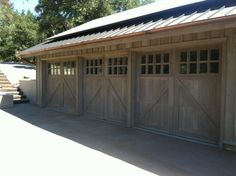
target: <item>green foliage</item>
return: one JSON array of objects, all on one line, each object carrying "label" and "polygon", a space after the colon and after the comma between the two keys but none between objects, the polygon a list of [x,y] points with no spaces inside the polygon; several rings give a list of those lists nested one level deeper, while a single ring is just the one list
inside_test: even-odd
[{"label": "green foliage", "polygon": [[47,0],[39,0],[38,6],[37,4],[36,9],[37,14],[38,12],[38,18],[40,27],[40,31],[44,33],[48,37],[52,36],[56,34],[64,31],[81,24],[92,20],[98,18],[118,12],[122,11],[142,5],[155,1],[153,0],[53,0],[55,1]]},{"label": "green foliage", "polygon": [[26,15],[23,11],[20,15],[17,11],[16,13],[11,6],[4,6],[4,5],[0,7],[0,60],[7,61],[16,61],[16,53],[24,49],[32,46],[39,42],[39,40],[41,37],[38,33],[39,26],[34,16],[31,12],[27,12]]},{"label": "green foliage", "polygon": [[21,51],[38,43],[47,37],[51,36],[69,29],[73,27],[92,20],[98,18],[145,4],[155,1],[153,0],[39,0],[38,4],[36,7],[37,16],[35,16],[30,12],[25,13],[25,12],[20,13],[14,10],[12,5],[9,0],[0,0],[0,60],[9,61],[16,61],[16,54]]}]

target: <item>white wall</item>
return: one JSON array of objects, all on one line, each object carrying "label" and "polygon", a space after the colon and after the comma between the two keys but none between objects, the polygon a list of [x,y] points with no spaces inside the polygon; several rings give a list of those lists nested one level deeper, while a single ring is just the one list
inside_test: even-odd
[{"label": "white wall", "polygon": [[20,88],[24,93],[30,101],[30,103],[35,104],[36,104],[36,80],[32,80],[28,79],[30,80],[22,80],[18,81],[20,82]]}]

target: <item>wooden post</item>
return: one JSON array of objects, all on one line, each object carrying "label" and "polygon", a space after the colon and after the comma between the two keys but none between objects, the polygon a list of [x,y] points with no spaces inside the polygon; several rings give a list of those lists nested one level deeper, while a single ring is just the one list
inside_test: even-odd
[{"label": "wooden post", "polygon": [[224,145],[224,141],[225,121],[225,109],[226,95],[225,90],[226,92],[226,85],[227,75],[226,71],[227,69],[226,65],[228,56],[227,47],[227,42],[224,42],[222,45],[222,55],[221,60],[222,58],[221,65],[222,65],[221,70],[221,98],[220,96],[221,101],[220,108],[221,106],[220,123],[220,127],[219,144],[219,148],[222,149],[223,149]]},{"label": "wooden post", "polygon": [[224,108],[225,108],[224,113],[224,121],[222,121],[223,129],[222,134],[224,138],[222,142],[223,143],[230,146],[231,147],[236,147],[236,137],[235,123],[236,119],[235,115],[236,111],[235,106],[236,82],[235,78],[236,72],[236,54],[235,50],[236,44],[236,31],[234,30],[226,30],[227,40],[227,53],[226,68],[225,95],[224,99],[225,103]]},{"label": "wooden post", "polygon": [[47,71],[47,66],[46,61],[44,61],[39,58],[38,57],[37,64],[37,78],[36,80],[37,84],[36,88],[37,96],[37,104],[42,107],[44,107],[46,104],[46,96],[47,88],[46,90],[47,81],[46,76],[47,78],[46,69]]},{"label": "wooden post", "polygon": [[84,104],[83,91],[84,89],[83,90],[84,79],[83,81],[84,73],[83,65],[84,63],[84,59],[81,57],[76,60],[76,112],[80,115],[82,115],[84,112]]},{"label": "wooden post", "polygon": [[128,112],[127,123],[127,127],[132,127],[134,122],[135,115],[136,103],[136,69],[137,69],[136,64],[136,53],[132,52],[130,52],[128,59],[128,84],[127,88],[128,86],[127,92],[128,90]]}]

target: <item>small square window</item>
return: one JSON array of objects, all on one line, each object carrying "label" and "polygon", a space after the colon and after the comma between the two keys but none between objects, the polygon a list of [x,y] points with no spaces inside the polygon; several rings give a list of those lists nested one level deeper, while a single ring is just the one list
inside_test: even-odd
[{"label": "small square window", "polygon": [[89,68],[86,69],[86,74],[89,74]]},{"label": "small square window", "polygon": [[156,56],[156,63],[161,63],[161,56],[162,55],[158,54]]},{"label": "small square window", "polygon": [[148,74],[153,74],[153,66],[150,66],[149,64],[148,69]]},{"label": "small square window", "polygon": [[113,65],[117,65],[117,58],[114,58],[113,61]]},{"label": "small square window", "polygon": [[153,55],[149,55],[148,58],[148,63],[151,64],[153,63]]},{"label": "small square window", "polygon": [[163,74],[169,74],[169,65],[163,65]]},{"label": "small square window", "polygon": [[127,58],[122,57],[121,59],[120,57],[120,65],[126,65],[125,60]]},{"label": "small square window", "polygon": [[180,61],[183,62],[187,62],[187,52],[181,52],[180,57]]},{"label": "small square window", "polygon": [[98,66],[98,60],[96,58],[94,65],[94,66]]},{"label": "small square window", "polygon": [[208,71],[208,64],[206,63],[200,63],[200,73],[207,73]]},{"label": "small square window", "polygon": [[169,63],[169,54],[167,53],[165,54],[164,55],[164,63]]},{"label": "small square window", "polygon": [[156,74],[160,74],[161,72],[161,66],[160,65],[156,65]]},{"label": "small square window", "polygon": [[127,67],[123,67],[123,74],[127,74],[127,69],[128,71]]},{"label": "small square window", "polygon": [[190,51],[190,61],[192,62],[193,61],[197,61],[197,51]]},{"label": "small square window", "polygon": [[219,73],[219,63],[211,63],[210,65],[210,69],[211,73]]},{"label": "small square window", "polygon": [[117,67],[113,67],[113,74],[117,74]]},{"label": "small square window", "polygon": [[208,59],[208,50],[201,50],[200,53],[200,61],[207,61]]},{"label": "small square window", "polygon": [[93,69],[94,68],[90,68],[90,74],[94,74]]},{"label": "small square window", "polygon": [[190,64],[189,73],[192,74],[196,74],[197,72],[197,64],[193,63],[195,64]]},{"label": "small square window", "polygon": [[123,58],[119,58],[117,59],[118,61],[118,65],[122,65]]},{"label": "small square window", "polygon": [[75,69],[73,69],[75,68],[71,69],[71,74],[74,75],[75,75]]},{"label": "small square window", "polygon": [[146,64],[146,57],[147,56],[143,55],[141,60],[141,64]]},{"label": "small square window", "polygon": [[90,60],[90,66],[91,66],[95,65],[93,64],[93,60]]},{"label": "small square window", "polygon": [[108,70],[108,74],[111,75],[112,73],[112,67],[109,67]]},{"label": "small square window", "polygon": [[94,74],[98,74],[98,68],[96,68],[98,67],[94,68]]},{"label": "small square window", "polygon": [[146,67],[147,66],[143,65],[141,67],[141,74],[146,74]]},{"label": "small square window", "polygon": [[88,68],[89,64],[89,60],[86,61],[86,65]]},{"label": "small square window", "polygon": [[123,64],[124,63],[123,65],[128,65],[128,58],[126,57],[122,59],[124,60]]},{"label": "small square window", "polygon": [[213,60],[219,60],[220,56],[219,49],[212,49],[211,51],[211,55],[210,59]]},{"label": "small square window", "polygon": [[108,62],[109,65],[112,65],[112,59],[109,59]]},{"label": "small square window", "polygon": [[187,74],[187,64],[181,64],[180,67],[180,74]]}]

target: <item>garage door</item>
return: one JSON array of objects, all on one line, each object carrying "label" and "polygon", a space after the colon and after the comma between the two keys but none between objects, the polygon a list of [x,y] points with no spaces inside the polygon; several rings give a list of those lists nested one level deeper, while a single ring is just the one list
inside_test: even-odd
[{"label": "garage door", "polygon": [[164,132],[172,135],[184,137],[211,143],[217,143],[219,135],[220,103],[220,50],[216,48],[203,49],[196,49],[182,50],[177,54],[178,56],[177,60],[172,59],[170,52],[163,52],[142,54],[139,59],[138,91],[138,105],[137,117],[135,120],[135,125],[139,127],[161,132]]},{"label": "garage door", "polygon": [[84,85],[85,99],[84,97],[85,104],[84,111],[85,109],[85,114],[97,118],[103,119],[120,123],[126,123],[127,119],[127,71],[128,57],[113,57],[115,58],[101,59],[86,59],[85,66],[85,76]]},{"label": "garage door", "polygon": [[54,62],[48,63],[48,67],[47,88],[47,105],[51,107],[61,108],[62,109],[66,111],[74,112],[75,110],[76,99],[75,74],[76,62],[74,61],[67,61],[63,62]]}]

